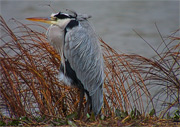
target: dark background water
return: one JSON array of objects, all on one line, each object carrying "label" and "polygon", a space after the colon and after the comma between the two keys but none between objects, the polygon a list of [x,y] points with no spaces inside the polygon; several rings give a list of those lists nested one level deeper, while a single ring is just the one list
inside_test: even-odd
[{"label": "dark background water", "polygon": [[155,24],[156,23],[162,34],[164,38],[179,28],[179,13],[180,1],[163,1],[158,0],[148,1],[150,0],[142,1],[138,1],[134,0],[128,1],[59,1],[51,2],[48,0],[40,1],[30,0],[32,1],[18,0],[1,0],[0,5],[1,5],[0,9],[1,13],[0,13],[6,20],[11,27],[15,26],[12,21],[9,21],[9,19],[14,18],[24,23],[31,23],[24,18],[36,16],[50,16],[53,10],[46,5],[50,4],[56,12],[60,11],[64,11],[66,8],[74,10],[80,13],[85,13],[93,16],[90,21],[93,25],[96,32],[106,42],[118,51],[125,53],[133,53],[148,57],[154,56],[155,54],[151,48],[132,30],[134,29],[140,33],[144,39],[148,41],[156,49],[162,41],[156,29]]}]

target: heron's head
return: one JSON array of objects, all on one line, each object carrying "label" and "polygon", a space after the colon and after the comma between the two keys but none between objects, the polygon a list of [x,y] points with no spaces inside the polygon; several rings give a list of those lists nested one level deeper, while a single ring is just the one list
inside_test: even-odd
[{"label": "heron's head", "polygon": [[74,12],[74,15],[70,15],[66,13],[60,12],[58,13],[52,13],[50,17],[39,17],[25,18],[28,20],[32,21],[41,22],[53,25],[57,25],[62,28],[66,27],[67,24],[72,20],[76,19],[77,16]]}]

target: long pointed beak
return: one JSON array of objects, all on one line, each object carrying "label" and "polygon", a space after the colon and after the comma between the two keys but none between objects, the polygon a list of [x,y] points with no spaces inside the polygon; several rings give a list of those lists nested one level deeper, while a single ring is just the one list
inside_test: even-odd
[{"label": "long pointed beak", "polygon": [[28,20],[37,22],[41,22],[49,24],[55,24],[56,22],[53,18],[49,17],[34,17],[30,18],[25,18]]}]

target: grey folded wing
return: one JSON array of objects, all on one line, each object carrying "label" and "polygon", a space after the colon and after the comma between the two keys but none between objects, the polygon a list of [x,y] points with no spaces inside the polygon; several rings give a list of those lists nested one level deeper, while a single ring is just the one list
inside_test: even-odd
[{"label": "grey folded wing", "polygon": [[100,86],[102,87],[104,78],[104,73],[103,68],[104,70],[103,57],[101,51],[101,50],[98,37],[97,37],[92,28],[88,28],[88,29],[81,26],[80,27],[76,27],[66,33],[65,37],[64,50],[64,56],[69,62],[71,67],[76,73],[77,78],[80,80],[84,87],[89,93],[90,96],[93,95]]}]

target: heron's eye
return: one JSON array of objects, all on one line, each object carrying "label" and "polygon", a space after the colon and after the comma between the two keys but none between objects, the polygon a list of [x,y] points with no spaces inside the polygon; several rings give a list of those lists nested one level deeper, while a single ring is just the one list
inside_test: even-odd
[{"label": "heron's eye", "polygon": [[52,20],[57,21],[59,19],[56,17],[51,17]]},{"label": "heron's eye", "polygon": [[59,19],[56,17],[54,17],[54,20],[57,21]]}]

